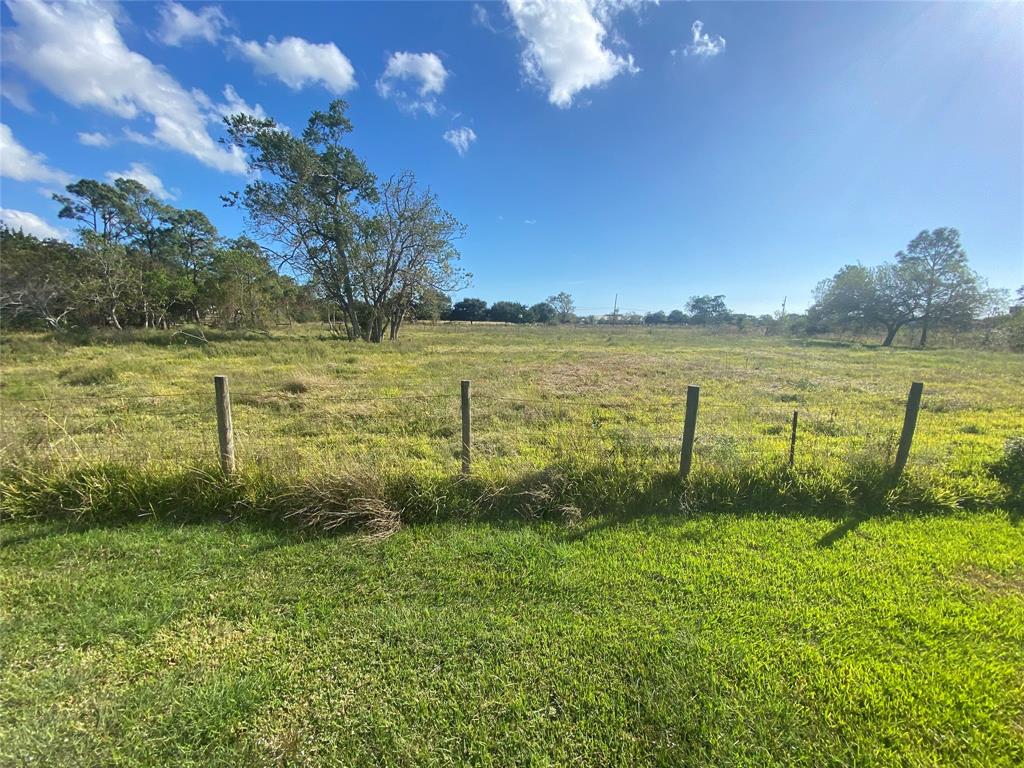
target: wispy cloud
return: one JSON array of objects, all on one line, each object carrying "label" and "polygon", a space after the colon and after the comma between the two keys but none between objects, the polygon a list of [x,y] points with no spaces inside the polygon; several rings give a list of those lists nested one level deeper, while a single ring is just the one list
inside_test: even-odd
[{"label": "wispy cloud", "polygon": [[222,10],[217,6],[206,6],[194,12],[183,5],[172,0],[163,5],[160,10],[161,24],[156,34],[158,39],[166,45],[179,46],[191,40],[203,40],[212,44],[219,40],[223,28],[227,25],[228,21]]},{"label": "wispy cloud", "polygon": [[65,185],[71,182],[70,174],[49,165],[44,154],[32,152],[20,144],[15,138],[11,129],[6,124],[0,123],[0,176],[19,181],[37,181]]},{"label": "wispy cloud", "polygon": [[468,151],[472,142],[476,141],[477,136],[474,130],[468,127],[458,127],[460,128],[450,129],[443,134],[443,139],[454,147],[457,152],[460,156],[464,156]]},{"label": "wispy cloud", "polygon": [[[705,58],[716,56],[726,49],[726,39],[720,36],[712,37],[707,33],[703,32],[703,22],[697,19],[691,26],[692,42],[683,49],[683,55]],[[676,55],[679,51],[673,49],[672,54]]]},{"label": "wispy cloud", "polygon": [[208,132],[206,116],[193,91],[185,88],[163,68],[127,46],[117,26],[116,7],[97,3],[52,4],[37,2],[8,3],[8,9],[14,24],[3,31],[4,65],[15,65],[59,98],[76,107],[94,107],[125,120],[152,119],[152,141],[187,154],[217,170],[241,174],[247,172],[244,152],[239,148],[220,145]]},{"label": "wispy cloud", "polygon": [[145,164],[136,162],[131,164],[128,169],[120,171],[109,171],[106,175],[108,180],[113,181],[119,178],[133,179],[146,187],[149,192],[162,199],[175,199],[176,195],[171,193],[165,186],[162,180]]}]

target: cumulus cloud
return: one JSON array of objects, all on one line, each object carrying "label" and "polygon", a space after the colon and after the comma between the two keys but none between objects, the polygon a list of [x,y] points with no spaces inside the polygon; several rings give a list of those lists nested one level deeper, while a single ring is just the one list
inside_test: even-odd
[{"label": "cumulus cloud", "polygon": [[442,93],[449,73],[445,68],[440,58],[434,53],[420,53],[396,52],[391,55],[384,72],[375,84],[381,97],[394,99],[402,108],[412,111],[422,109],[429,114],[436,114],[436,97]]},{"label": "cumulus cloud", "polygon": [[103,133],[97,132],[79,132],[76,137],[80,143],[87,146],[102,147],[108,146],[112,143],[112,139]]},{"label": "cumulus cloud", "polygon": [[133,179],[142,184],[156,197],[166,200],[172,200],[176,198],[165,186],[160,178],[146,165],[136,162],[131,164],[128,169],[120,171],[110,171],[106,173],[107,179],[112,182],[119,178]]},{"label": "cumulus cloud", "polygon": [[228,23],[226,16],[218,6],[205,6],[197,12],[193,12],[181,4],[172,0],[163,5],[160,10],[161,23],[157,35],[158,39],[166,45],[177,46],[192,40],[203,40],[209,43],[214,43],[220,38],[222,30]]},{"label": "cumulus cloud", "polygon": [[3,33],[5,63],[13,63],[61,99],[77,107],[94,107],[127,120],[146,118],[152,121],[152,140],[158,144],[180,151],[219,171],[244,174],[246,167],[245,154],[239,147],[219,145],[207,131],[207,119],[201,104],[167,72],[144,56],[129,49],[120,34],[110,6],[87,2],[63,5],[42,3],[38,0],[8,0],[8,6],[16,26]]},{"label": "cumulus cloud", "polygon": [[457,152],[460,156],[464,156],[469,149],[471,144],[478,138],[472,128],[466,127],[453,128],[443,133],[443,139],[454,147]]},{"label": "cumulus cloud", "polygon": [[[683,49],[684,55],[705,58],[713,57],[721,53],[726,47],[725,37],[717,36],[713,38],[707,33],[703,32],[703,22],[697,19],[691,26],[692,42]],[[673,55],[677,52],[673,51]]]},{"label": "cumulus cloud", "polygon": [[71,182],[71,175],[48,165],[45,154],[31,152],[16,140],[11,129],[6,124],[0,123],[0,176],[20,181],[34,181],[55,183],[63,186]]},{"label": "cumulus cloud", "polygon": [[52,226],[34,213],[6,208],[0,208],[0,221],[11,229],[33,235],[43,239],[66,239],[67,232]]},{"label": "cumulus cloud", "polygon": [[340,95],[356,87],[354,68],[349,59],[332,43],[312,43],[299,37],[287,37],[279,41],[272,37],[262,44],[257,41],[243,41],[237,38],[232,41],[236,50],[251,63],[257,73],[276,78],[294,90],[299,90],[311,84],[319,84],[333,93]]},{"label": "cumulus cloud", "polygon": [[549,102],[561,108],[570,107],[575,96],[582,90],[603,84],[623,72],[632,73],[639,71],[630,55],[620,55],[604,45],[611,20],[619,10],[640,4],[631,0],[614,0],[605,2],[581,0],[508,0],[508,8],[524,47],[521,60],[526,78],[547,86]]}]

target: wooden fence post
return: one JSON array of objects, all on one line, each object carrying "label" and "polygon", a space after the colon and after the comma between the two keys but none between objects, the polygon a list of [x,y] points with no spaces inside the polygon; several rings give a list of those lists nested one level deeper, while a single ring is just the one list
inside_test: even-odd
[{"label": "wooden fence post", "polygon": [[232,420],[229,390],[227,376],[217,374],[214,378],[215,385],[217,426],[218,430],[220,461],[223,472],[229,475],[235,471],[235,461]]},{"label": "wooden fence post", "polygon": [[900,476],[908,460],[914,434],[924,386],[922,382],[913,382],[909,392],[902,431],[893,469],[896,477]]},{"label": "wooden fence post", "polygon": [[798,419],[798,411],[794,410],[792,417],[790,446],[789,455],[789,466],[793,468],[795,460],[795,450],[797,437]]},{"label": "wooden fence post", "polygon": [[686,409],[680,459],[680,479],[686,481],[692,465],[692,457],[699,398],[699,386],[689,385],[687,389]]},{"label": "wooden fence post", "polygon": [[469,475],[471,467],[471,416],[470,393],[470,380],[461,380],[461,407],[462,429],[462,445],[461,449],[462,475]]}]

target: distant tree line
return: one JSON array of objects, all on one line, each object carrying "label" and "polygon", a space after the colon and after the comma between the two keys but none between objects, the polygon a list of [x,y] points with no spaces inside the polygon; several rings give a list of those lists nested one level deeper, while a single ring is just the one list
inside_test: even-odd
[{"label": "distant tree line", "polygon": [[528,306],[522,303],[513,301],[499,301],[489,306],[486,301],[476,298],[468,298],[451,305],[447,311],[438,316],[442,319],[456,321],[480,322],[485,321],[518,324],[551,324],[568,323],[576,321],[575,308],[572,296],[564,291],[541,302]]}]

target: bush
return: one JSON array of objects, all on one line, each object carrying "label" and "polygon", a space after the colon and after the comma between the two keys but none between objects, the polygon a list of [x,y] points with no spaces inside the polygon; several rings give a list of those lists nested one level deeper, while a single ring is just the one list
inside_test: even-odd
[{"label": "bush", "polygon": [[1018,436],[1006,440],[1003,457],[989,465],[989,469],[992,475],[1002,483],[1018,491],[1024,486],[1024,436]]}]

